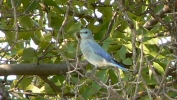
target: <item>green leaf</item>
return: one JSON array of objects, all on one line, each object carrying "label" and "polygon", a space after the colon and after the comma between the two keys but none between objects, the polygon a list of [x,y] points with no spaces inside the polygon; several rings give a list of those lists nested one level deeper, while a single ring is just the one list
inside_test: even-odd
[{"label": "green leaf", "polygon": [[18,39],[29,40],[32,34],[32,32],[19,32],[18,35],[19,33],[18,38]]},{"label": "green leaf", "polygon": [[153,56],[154,58],[156,56],[159,51],[159,47],[157,45],[153,44],[144,44],[143,50],[145,54],[149,54]]},{"label": "green leaf", "polygon": [[[23,78],[22,79],[19,84],[18,87],[22,89],[25,89],[26,91],[26,89],[31,83],[33,78],[28,76],[26,76]],[[18,82],[19,80],[21,77],[22,76],[18,76],[17,78]]]},{"label": "green leaf", "polygon": [[[94,30],[93,33],[94,34],[94,37],[96,40],[100,40],[104,38],[107,31],[107,27],[109,23],[108,22],[105,22],[105,23],[98,27],[101,27],[101,28],[97,28],[96,26],[95,29],[93,29],[91,28],[92,30]],[[88,27],[93,27],[93,25]],[[96,30],[96,31],[95,31]]]},{"label": "green leaf", "polygon": [[49,84],[45,83],[44,86],[44,91],[42,92],[53,94],[55,93],[53,89],[51,88]]},{"label": "green leaf", "polygon": [[23,6],[23,10],[27,10],[26,9],[29,5],[30,4],[30,0],[25,1],[27,0],[18,0],[18,4],[20,4],[16,6],[20,6],[21,3]]},{"label": "green leaf", "polygon": [[26,29],[30,29],[34,27],[34,23],[32,19],[30,17],[26,16],[22,17],[20,17],[19,20],[20,25],[24,28]]},{"label": "green leaf", "polygon": [[82,94],[81,94],[84,99],[86,99],[90,97],[91,95],[90,90],[92,89],[88,86],[85,86],[83,91]]},{"label": "green leaf", "polygon": [[103,46],[102,47],[107,51],[108,51],[110,44],[111,40],[112,39],[108,38],[107,39],[103,41]]},{"label": "green leaf", "polygon": [[41,0],[32,0],[28,6],[25,11],[26,13],[30,11],[35,9],[39,4],[39,1]]},{"label": "green leaf", "polygon": [[57,57],[52,57],[51,59],[53,63],[55,63],[57,59]]},{"label": "green leaf", "polygon": [[[51,27],[53,27],[55,29],[59,29],[61,25],[64,18],[65,17],[60,17],[56,16],[58,17],[52,16],[51,17],[51,23],[50,21]],[[52,14],[52,13],[51,12],[51,14]],[[49,26],[50,26],[50,25],[49,24]]]},{"label": "green leaf", "polygon": [[[115,27],[118,27],[118,30],[115,30],[115,32],[113,32],[112,37],[117,38],[124,38],[125,33],[123,33],[124,31],[127,27],[127,22],[126,24],[125,20],[119,19],[116,20],[120,20],[116,22],[117,26]],[[127,35],[126,38],[127,40]]]},{"label": "green leaf", "polygon": [[103,21],[105,22],[109,22],[110,18],[111,20],[112,14],[112,8],[111,7],[101,8],[103,7],[99,8],[98,7],[98,11],[102,13],[103,15]]},{"label": "green leaf", "polygon": [[154,65],[155,69],[159,70],[157,71],[160,72],[162,74],[164,74],[164,70],[162,66],[155,62],[153,62],[153,67]]},{"label": "green leaf", "polygon": [[109,79],[110,79],[112,83],[117,83],[118,82],[118,78],[114,71],[112,70],[107,71],[109,72]]},{"label": "green leaf", "polygon": [[56,7],[58,7],[56,3],[52,0],[44,0],[44,2],[48,5]]},{"label": "green leaf", "polygon": [[126,57],[126,47],[124,46],[123,45],[119,51],[119,55],[121,59],[125,59]]},{"label": "green leaf", "polygon": [[12,42],[15,38],[15,36],[14,32],[5,32],[5,35],[8,42]]},{"label": "green leaf", "polygon": [[43,42],[44,38],[41,32],[39,31],[35,31],[31,36],[32,39],[36,45],[39,45],[41,42],[42,40]]},{"label": "green leaf", "polygon": [[68,35],[74,34],[74,33],[79,31],[81,27],[81,23],[77,22],[78,23],[75,22],[69,29],[67,32]]},{"label": "green leaf", "polygon": [[143,43],[146,44],[159,44],[157,43],[161,40],[160,39],[156,38],[153,38],[149,37],[151,38],[146,37],[147,40]]},{"label": "green leaf", "polygon": [[108,78],[107,72],[109,71],[106,69],[102,69],[104,70],[99,70],[96,74],[97,77],[104,82],[106,82]]},{"label": "green leaf", "polygon": [[38,87],[31,84],[27,86],[26,89],[26,90],[30,90],[34,93],[42,93],[40,92],[44,91],[44,87],[38,88]]},{"label": "green leaf", "polygon": [[126,65],[132,65],[132,59],[131,58],[127,58],[123,60],[123,63]]},{"label": "green leaf", "polygon": [[[147,85],[156,85],[157,83],[154,76],[152,76],[154,75],[150,76],[146,73],[142,73],[142,75],[145,80]],[[143,71],[144,71],[144,70],[143,69]]]},{"label": "green leaf", "polygon": [[93,89],[89,91],[93,94],[92,95],[94,94],[101,89],[101,86],[99,85],[95,82],[94,83],[93,81],[92,86]]},{"label": "green leaf", "polygon": [[22,54],[22,58],[20,59],[27,60],[31,60],[36,57],[35,52],[35,50],[34,49],[30,47],[31,48],[24,49]]},{"label": "green leaf", "polygon": [[51,10],[53,11],[57,11],[59,13],[64,13],[64,11],[52,0],[44,0],[44,1],[47,6],[50,5],[48,6],[52,6],[56,9]]}]

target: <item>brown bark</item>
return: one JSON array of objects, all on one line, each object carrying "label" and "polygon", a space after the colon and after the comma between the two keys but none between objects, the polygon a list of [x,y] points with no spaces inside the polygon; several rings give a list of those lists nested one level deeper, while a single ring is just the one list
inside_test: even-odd
[{"label": "brown bark", "polygon": [[[9,75],[55,75],[66,74],[67,71],[68,73],[68,68],[66,64],[67,63],[63,63],[61,64],[38,64],[40,65],[32,64],[10,64],[0,65],[0,76]],[[89,63],[85,61],[81,62],[79,62],[77,68],[83,67],[87,65]],[[76,65],[76,64],[77,63],[73,62],[71,63],[70,64],[70,70],[73,70]]]}]

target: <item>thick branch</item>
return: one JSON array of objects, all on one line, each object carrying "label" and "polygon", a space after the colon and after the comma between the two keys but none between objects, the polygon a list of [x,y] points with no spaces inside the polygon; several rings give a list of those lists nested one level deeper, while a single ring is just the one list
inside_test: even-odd
[{"label": "thick branch", "polygon": [[[67,74],[65,73],[69,71],[68,70],[66,63],[61,63],[63,64],[38,64],[40,65],[32,64],[12,64],[0,65],[0,76],[9,75],[52,75]],[[85,61],[81,62],[79,62],[77,68],[83,67],[87,65],[89,63]],[[70,64],[70,70],[73,70],[74,68],[73,66],[77,65],[75,64],[77,63],[73,62],[71,63]]]},{"label": "thick branch", "polygon": [[[151,19],[144,24],[143,27],[149,30],[151,30],[154,26],[155,25],[158,23],[158,20],[157,20],[153,18]],[[157,16],[161,17],[159,18],[163,18],[167,15],[164,14],[171,12],[170,7],[166,5],[165,5],[163,9],[158,12]]]}]

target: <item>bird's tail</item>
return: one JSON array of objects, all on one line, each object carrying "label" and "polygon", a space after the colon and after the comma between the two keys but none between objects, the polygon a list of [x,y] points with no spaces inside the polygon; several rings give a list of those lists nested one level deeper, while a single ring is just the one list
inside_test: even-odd
[{"label": "bird's tail", "polygon": [[129,69],[125,68],[122,64],[115,60],[113,60],[113,62],[115,66],[116,67],[117,67],[126,72],[129,72]]}]

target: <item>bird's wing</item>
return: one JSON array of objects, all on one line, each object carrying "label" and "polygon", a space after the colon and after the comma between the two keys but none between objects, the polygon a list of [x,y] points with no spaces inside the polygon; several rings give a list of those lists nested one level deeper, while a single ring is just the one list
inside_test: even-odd
[{"label": "bird's wing", "polygon": [[129,71],[125,68],[123,68],[125,67],[111,57],[111,55],[106,52],[98,43],[92,40],[93,41],[89,41],[88,43],[90,48],[92,52],[102,57],[108,61],[109,62],[111,62],[115,64],[115,67],[117,67],[125,71]]},{"label": "bird's wing", "polygon": [[110,61],[114,59],[109,55],[111,54],[109,54],[96,42],[92,40],[93,41],[90,41],[88,42],[90,47],[91,47],[92,52],[93,52],[98,55],[102,57],[108,61]]}]

